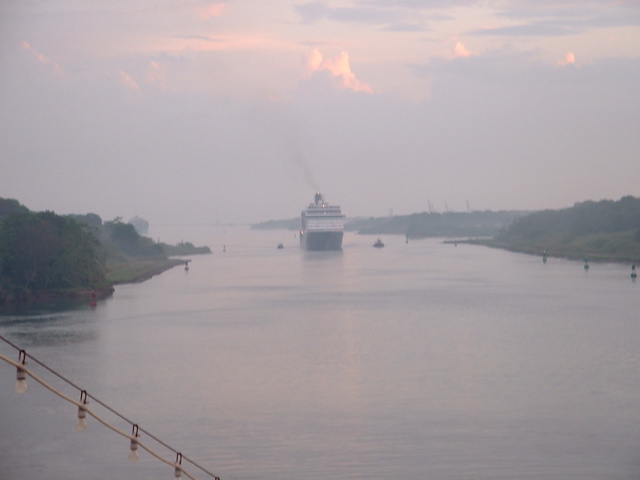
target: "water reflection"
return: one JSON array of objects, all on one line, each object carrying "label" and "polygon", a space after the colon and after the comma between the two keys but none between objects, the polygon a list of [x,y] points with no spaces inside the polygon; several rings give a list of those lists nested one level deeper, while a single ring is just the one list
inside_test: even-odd
[{"label": "water reflection", "polygon": [[97,340],[99,336],[96,321],[97,315],[94,308],[84,305],[80,306],[78,302],[53,302],[36,305],[18,306],[0,311],[0,329],[7,330],[7,335],[23,348],[38,346],[49,346],[56,347]]}]

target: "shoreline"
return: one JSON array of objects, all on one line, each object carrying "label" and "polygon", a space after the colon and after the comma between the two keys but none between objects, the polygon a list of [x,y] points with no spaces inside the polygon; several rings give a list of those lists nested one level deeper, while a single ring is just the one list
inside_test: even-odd
[{"label": "shoreline", "polygon": [[114,263],[110,265],[107,275],[108,282],[112,285],[128,284],[133,283],[140,283],[175,267],[179,265],[184,265],[188,260],[173,258],[163,258],[161,259],[146,259],[142,260],[138,259],[131,261]]},{"label": "shoreline", "polygon": [[551,249],[546,249],[536,250],[532,247],[522,247],[520,248],[503,243],[496,242],[492,239],[470,239],[446,240],[442,243],[451,244],[467,244],[483,246],[493,248],[540,257],[545,253],[547,258],[556,258],[574,261],[582,261],[587,257],[590,262],[599,263],[614,263],[628,265],[639,264],[640,260],[627,257],[620,257],[613,255],[609,255],[597,252],[579,253],[574,254],[569,252],[559,251]]},{"label": "shoreline", "polygon": [[84,287],[76,289],[54,290],[33,290],[17,293],[12,293],[4,298],[0,297],[0,315],[2,314],[2,310],[26,306],[40,306],[50,303],[67,302],[89,303],[96,300],[103,300],[110,297],[114,294],[116,285],[140,283],[175,267],[179,265],[183,265],[188,261],[175,258],[154,259],[136,260],[116,263],[111,266],[107,276],[107,284],[97,287]]},{"label": "shoreline", "polygon": [[80,289],[66,290],[44,290],[40,291],[36,290],[18,293],[13,293],[6,297],[1,299],[0,306],[0,316],[5,310],[18,307],[31,306],[39,306],[57,302],[88,303],[108,298],[113,295],[115,289],[113,285],[107,285],[95,288],[85,287]]}]

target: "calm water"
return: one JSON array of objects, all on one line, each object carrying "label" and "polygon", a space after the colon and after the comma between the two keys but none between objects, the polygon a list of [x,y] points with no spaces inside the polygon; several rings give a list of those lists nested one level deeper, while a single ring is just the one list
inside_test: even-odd
[{"label": "calm water", "polygon": [[[373,237],[346,234],[343,252],[307,253],[300,250],[291,231],[256,232],[244,228],[166,227],[150,233],[164,241],[188,240],[213,247],[212,256],[194,256],[188,273],[178,267],[142,284],[119,286],[114,295],[97,306],[0,315],[0,333],[225,480],[268,479],[640,479],[640,284],[630,281],[630,266],[594,263],[587,274],[579,263],[552,259],[545,266],[538,257],[466,245],[446,245],[435,239],[404,243],[404,237],[385,237],[386,248],[372,249]],[[0,363],[0,478],[48,479],[127,478],[148,479],[173,478],[173,470],[143,452],[138,464],[128,462],[128,442],[91,419],[85,433],[74,431],[76,409],[32,381],[25,396],[14,394],[15,368]],[[0,343],[0,353],[17,360],[17,352]]]}]

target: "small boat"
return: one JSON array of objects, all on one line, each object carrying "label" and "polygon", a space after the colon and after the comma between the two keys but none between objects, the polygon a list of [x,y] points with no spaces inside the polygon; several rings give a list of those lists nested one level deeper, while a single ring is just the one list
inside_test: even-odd
[{"label": "small boat", "polygon": [[279,243],[277,246],[278,249],[283,249],[284,247],[283,243]]},{"label": "small boat", "polygon": [[377,248],[381,248],[384,247],[384,244],[380,238],[378,236],[378,238],[374,244],[373,243],[373,247]]}]

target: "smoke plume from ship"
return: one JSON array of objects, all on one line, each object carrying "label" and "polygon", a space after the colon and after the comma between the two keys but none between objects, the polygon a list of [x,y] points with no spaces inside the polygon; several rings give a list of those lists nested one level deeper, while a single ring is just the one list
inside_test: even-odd
[{"label": "smoke plume from ship", "polygon": [[309,186],[313,187],[315,192],[319,192],[321,191],[319,186],[315,180],[312,172],[310,167],[304,157],[303,153],[298,153],[295,157],[294,161],[295,161],[297,165],[301,168],[306,182]]}]

